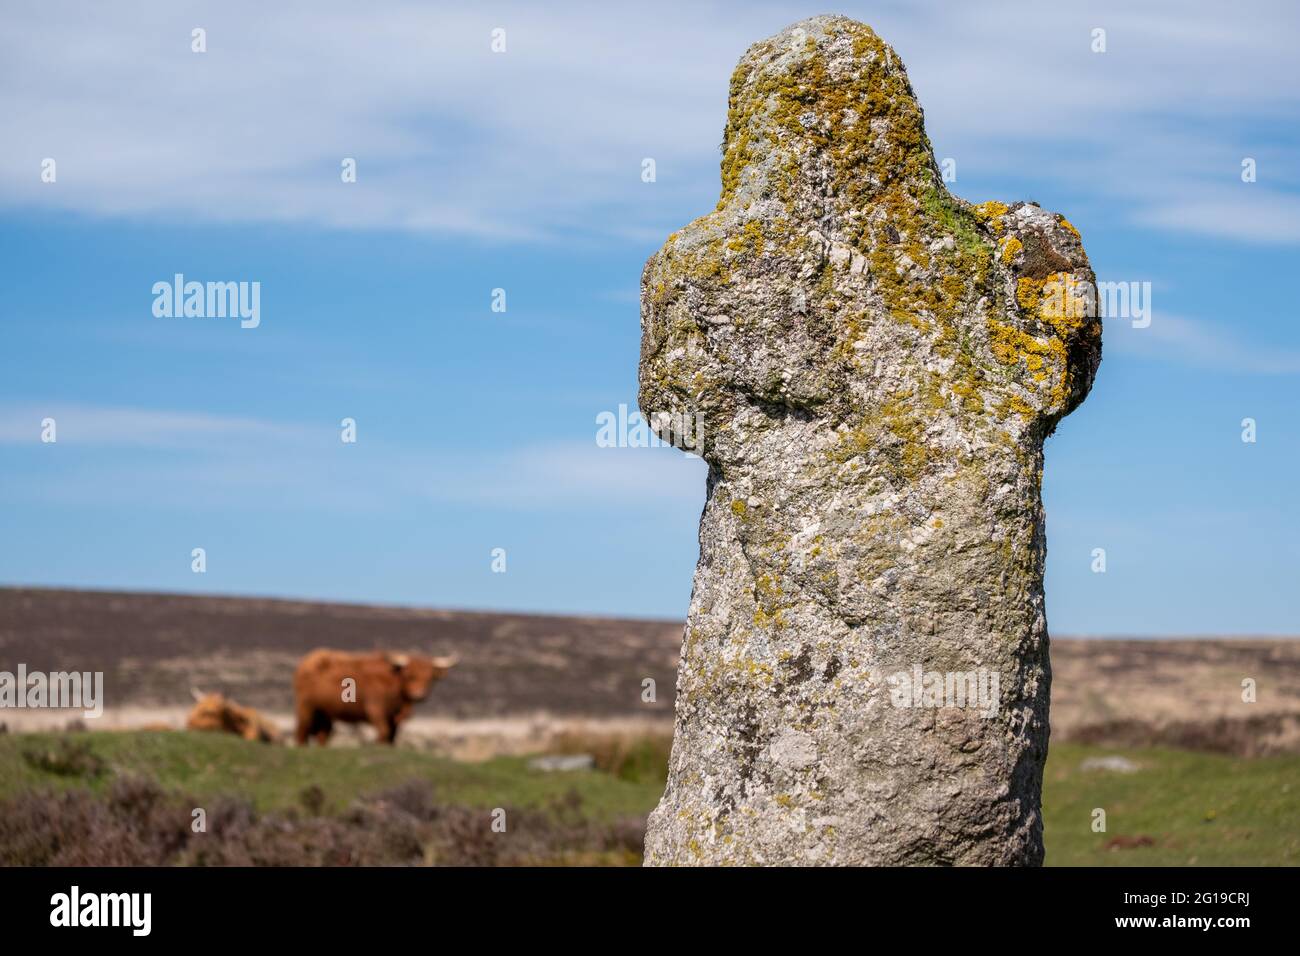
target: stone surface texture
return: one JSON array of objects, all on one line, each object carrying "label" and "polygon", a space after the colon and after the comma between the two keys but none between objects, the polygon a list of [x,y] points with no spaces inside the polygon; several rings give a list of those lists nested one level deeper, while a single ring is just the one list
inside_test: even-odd
[{"label": "stone surface texture", "polygon": [[[1048,738],[1049,658],[1043,594],[1045,539],[1040,493],[1043,441],[1088,392],[1101,356],[1101,329],[1087,298],[1094,277],[1074,226],[1031,203],[971,205],[949,194],[933,154],[901,59],[865,25],[838,16],[802,21],[746,51],[731,80],[718,207],[673,235],[645,266],[641,289],[640,404],[644,415],[700,416],[709,471],[697,569],[678,676],[675,736],[666,793],[649,821],[647,864],[1040,864],[1043,857],[1040,789]],[[995,672],[1000,692],[993,716],[967,706],[897,707],[890,676],[919,666],[927,672]]]}]

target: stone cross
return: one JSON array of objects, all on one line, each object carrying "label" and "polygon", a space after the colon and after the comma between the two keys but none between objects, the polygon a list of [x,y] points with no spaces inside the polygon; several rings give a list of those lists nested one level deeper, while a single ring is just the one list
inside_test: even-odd
[{"label": "stone cross", "polygon": [[652,864],[1039,864],[1042,860],[1041,780],[1047,750],[1050,671],[1043,594],[1045,539],[1040,493],[1044,440],[1089,391],[1102,352],[1094,277],[1074,226],[1031,203],[971,205],[949,194],[934,157],[901,59],[865,25],[840,17],[816,17],[749,48],[732,75],[717,208],[671,236],[645,267],[641,289],[640,406],[647,420],[700,421],[709,471],[698,562],[679,669],[675,735],[666,792],[649,821],[645,859]]}]

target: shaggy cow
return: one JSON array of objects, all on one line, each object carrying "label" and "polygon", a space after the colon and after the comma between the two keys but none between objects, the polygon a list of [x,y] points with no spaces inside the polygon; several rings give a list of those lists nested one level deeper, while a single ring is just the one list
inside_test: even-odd
[{"label": "shaggy cow", "polygon": [[318,649],[308,654],[297,667],[294,679],[296,706],[296,742],[303,746],[312,735],[322,744],[328,742],[335,720],[350,723],[368,722],[376,729],[380,743],[393,744],[399,726],[409,715],[413,705],[426,697],[432,684],[443,677],[456,662],[454,657],[428,657],[378,652],[355,654],[334,650]]},{"label": "shaggy cow", "polygon": [[196,702],[187,719],[186,726],[190,730],[219,731],[236,734],[247,740],[273,743],[279,741],[279,731],[254,708],[242,706],[218,693],[203,694],[197,690],[191,689]]}]

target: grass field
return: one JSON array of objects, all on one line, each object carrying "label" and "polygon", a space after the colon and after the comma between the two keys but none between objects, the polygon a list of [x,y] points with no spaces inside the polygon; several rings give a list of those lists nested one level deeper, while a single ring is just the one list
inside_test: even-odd
[{"label": "grass field", "polygon": [[[315,786],[322,792],[322,812],[340,812],[361,796],[390,789],[413,780],[428,781],[440,802],[475,807],[541,807],[577,788],[592,815],[646,814],[662,790],[660,782],[633,783],[600,771],[551,773],[528,769],[526,757],[503,757],[481,763],[464,763],[436,757],[413,749],[378,747],[301,748],[255,744],[222,733],[142,732],[0,735],[0,799],[37,786],[82,786],[102,792],[116,774],[150,777],[166,787],[205,801],[222,794],[246,797],[258,811],[286,810],[300,806],[302,790]],[[104,773],[53,772],[33,765],[23,754],[49,753],[57,765],[64,747],[85,743],[104,764]]]},{"label": "grass field", "polygon": [[[297,815],[305,805],[321,818],[338,817],[370,796],[419,781],[438,805],[454,806],[473,817],[504,805],[525,818],[579,812],[586,827],[644,818],[662,793],[662,746],[647,744],[611,759],[597,756],[602,769],[551,773],[529,768],[526,758],[502,757],[482,763],[461,763],[402,748],[294,748],[257,745],[224,735],[169,732],[94,733],[0,735],[0,800],[19,798],[37,789],[85,789],[106,800],[115,780],[140,776],[203,804],[226,794],[241,797],[258,813]],[[1300,757],[1241,758],[1163,749],[1115,750],[1064,743],[1051,748],[1044,793],[1047,855],[1049,865],[1294,865],[1300,862]],[[1082,768],[1086,758],[1119,755],[1137,765],[1130,773]],[[634,854],[594,852],[562,862],[635,862]],[[1092,832],[1094,808],[1106,810],[1106,833]],[[558,830],[552,839],[568,839]]]},{"label": "grass field", "polygon": [[[1244,758],[1160,748],[1119,750],[1064,744],[1051,747],[1044,783],[1045,841],[1049,865],[1300,865],[1300,756]],[[1119,754],[1139,765],[1132,774],[1080,769],[1085,758]],[[1104,846],[1118,837],[1149,837],[1154,845],[1108,850]],[[1090,827],[1095,807],[1106,811],[1107,833],[1095,834]]]}]

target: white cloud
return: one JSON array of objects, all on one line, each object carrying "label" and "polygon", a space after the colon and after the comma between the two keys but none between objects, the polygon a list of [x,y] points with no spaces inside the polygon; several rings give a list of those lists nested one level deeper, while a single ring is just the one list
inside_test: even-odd
[{"label": "white cloud", "polygon": [[639,502],[675,500],[696,502],[703,506],[707,465],[672,448],[603,448],[597,446],[593,443],[559,443],[529,448],[509,458],[504,480],[487,492],[498,502],[535,498],[597,504],[605,502],[634,505]]},{"label": "white cloud", "polygon": [[[1149,357],[1223,371],[1265,375],[1300,375],[1300,350],[1246,344],[1232,331],[1214,323],[1156,312],[1148,328],[1134,328],[1123,319],[1107,324],[1103,348],[1144,357]],[[1252,320],[1244,316],[1239,321],[1244,324]]]},{"label": "white cloud", "polygon": [[1233,195],[1209,195],[1204,198],[1174,197],[1145,207],[1136,216],[1137,221],[1159,228],[1229,238],[1251,243],[1300,243],[1300,196],[1282,195],[1262,187],[1244,185]]},{"label": "white cloud", "polygon": [[[451,451],[432,453],[370,438],[345,446],[334,423],[290,424],[248,418],[135,408],[29,404],[0,406],[0,444],[29,447],[34,453],[57,452],[46,459],[47,473],[41,481],[22,485],[23,496],[81,503],[217,504],[237,500],[246,505],[368,510],[417,507],[424,502],[487,507],[500,510],[573,509],[632,509],[654,502],[687,501],[703,504],[706,465],[671,448],[600,448],[595,443],[595,425],[590,442],[556,442],[478,453]],[[43,446],[40,421],[47,416],[57,421],[57,445]]]},{"label": "white cloud", "polygon": [[273,423],[255,419],[194,412],[158,411],[138,408],[92,406],[60,403],[0,406],[0,443],[11,444],[39,443],[43,420],[48,417],[55,420],[57,442],[65,445],[97,447],[107,446],[170,449],[229,447],[263,448],[267,446],[289,447],[311,442],[316,437],[308,427]]},{"label": "white cloud", "polygon": [[[485,10],[453,3],[229,2],[178,6],[161,0],[125,5],[51,1],[9,6],[0,40],[0,108],[7,148],[0,157],[0,204],[188,221],[297,222],[336,228],[388,228],[505,239],[604,236],[646,243],[678,224],[679,207],[711,204],[729,72],[747,45],[808,14],[802,5],[659,3],[649,6],[506,3]],[[1076,9],[1051,4],[850,4],[844,12],[872,23],[902,54],[925,107],[935,145],[969,171],[1057,182],[1132,201],[1125,210],[1148,226],[1275,242],[1298,240],[1282,215],[1222,219],[1196,201],[1257,148],[1240,126],[1294,127],[1300,95],[1293,63],[1298,11],[1282,2],[1255,4],[1248,17],[1210,1],[1133,4],[1114,1]],[[39,183],[39,162],[48,155],[60,164],[57,185]],[[1090,30],[1099,24],[1109,31],[1106,55],[1088,51]],[[496,25],[507,29],[508,53],[492,55],[488,35]],[[359,183],[339,182],[341,158],[358,159]],[[190,53],[190,29],[207,29],[208,53]],[[658,160],[658,183],[639,181],[644,156]],[[1207,161],[1207,142],[1224,153],[1222,165]],[[1181,217],[1170,199],[1191,200]]]}]

